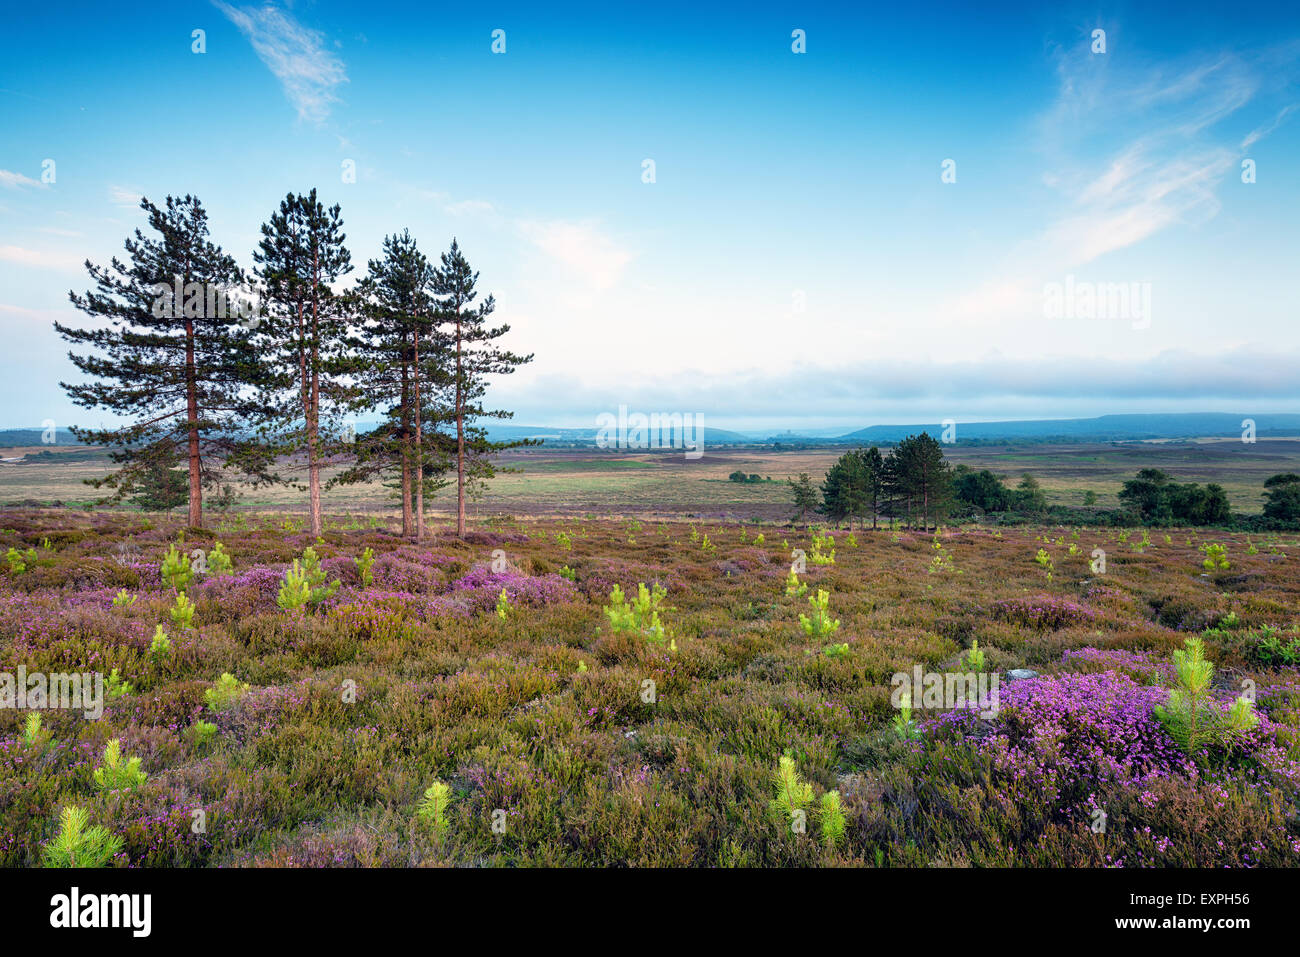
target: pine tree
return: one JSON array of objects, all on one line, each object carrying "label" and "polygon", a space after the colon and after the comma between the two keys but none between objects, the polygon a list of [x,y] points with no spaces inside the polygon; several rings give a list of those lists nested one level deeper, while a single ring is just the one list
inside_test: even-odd
[{"label": "pine tree", "polygon": [[792,518],[802,521],[809,510],[816,509],[818,502],[818,495],[810,480],[808,473],[800,473],[798,480],[787,479],[787,484],[791,490],[794,505],[796,512]]},{"label": "pine tree", "polygon": [[130,502],[146,511],[168,512],[188,502],[187,475],[185,470],[176,468],[179,457],[173,449],[161,448],[153,454],[142,457],[139,477],[133,482]]},{"label": "pine tree", "polygon": [[96,288],[81,295],[70,293],[71,304],[97,321],[97,328],[74,329],[55,322],[56,331],[69,342],[90,347],[91,353],[68,355],[80,371],[98,381],[76,385],[61,383],[75,404],[85,408],[101,408],[132,421],[121,428],[72,429],[79,442],[111,447],[110,460],[119,467],[106,478],[87,480],[90,485],[116,490],[103,501],[120,501],[170,457],[183,457],[187,464],[189,525],[202,526],[202,489],[220,480],[222,467],[236,468],[258,481],[268,480],[265,453],[246,437],[246,425],[266,411],[255,396],[266,376],[248,329],[256,320],[240,291],[245,276],[231,257],[210,241],[207,215],[198,199],[188,195],[182,198],[167,197],[164,210],[145,199],[140,202],[154,236],[138,230],[125,243],[127,262],[114,258],[108,268],[85,263]]},{"label": "pine tree", "polygon": [[362,351],[367,364],[363,377],[370,401],[387,406],[386,421],[372,432],[358,439],[358,465],[340,477],[340,481],[355,481],[376,473],[385,474],[396,466],[399,470],[403,536],[414,535],[412,503],[414,411],[413,407],[414,318],[417,300],[424,296],[428,281],[428,263],[407,230],[401,235],[385,236],[382,258],[369,260],[367,276],[357,288],[365,303]]},{"label": "pine tree", "polygon": [[[1024,511],[1037,514],[1046,510],[1047,506],[1046,495],[1042,492],[1040,483],[1030,474],[1024,473],[1015,490],[1014,499],[1018,508]],[[1143,470],[1143,472],[1155,472],[1164,475],[1156,470]],[[1124,502],[1124,495],[1122,491],[1119,496]]]},{"label": "pine tree", "polygon": [[837,525],[850,513],[847,503],[848,496],[846,493],[849,480],[845,463],[846,454],[830,466],[821,487],[823,505],[820,510],[825,514]]},{"label": "pine tree", "polygon": [[449,415],[456,427],[457,513],[457,535],[463,538],[466,530],[466,492],[470,483],[483,483],[497,472],[487,456],[505,449],[538,443],[530,440],[502,443],[489,442],[485,431],[473,423],[486,418],[510,418],[514,414],[500,410],[486,410],[481,401],[487,386],[486,376],[512,373],[519,366],[532,361],[533,355],[521,356],[499,348],[493,343],[509,331],[509,324],[490,328],[486,322],[496,307],[491,294],[476,305],[478,273],[473,271],[453,238],[450,250],[441,256],[441,267],[436,270],[433,286],[437,301],[438,336],[447,350],[452,372]]},{"label": "pine tree", "polygon": [[398,491],[402,506],[403,535],[422,539],[424,531],[423,503],[426,496],[447,483],[439,479],[449,468],[449,438],[438,429],[444,422],[444,396],[449,380],[445,347],[436,334],[431,293],[433,269],[408,231],[385,237],[382,258],[369,260],[367,275],[357,287],[364,322],[355,343],[361,360],[359,407],[385,407],[385,418],[375,430],[357,438],[354,449],[355,463],[332,481],[348,483],[397,475],[396,481],[385,483]]},{"label": "pine tree", "polygon": [[883,457],[882,482],[886,503],[885,510],[892,518],[900,513],[899,500],[903,503],[908,522],[911,523],[911,498],[901,471],[901,463],[895,446]]},{"label": "pine tree", "polygon": [[868,498],[866,467],[863,450],[852,450],[843,454],[831,467],[822,486],[824,506],[823,511],[837,524],[847,517],[851,531],[854,516],[863,514]]},{"label": "pine tree", "polygon": [[899,442],[892,455],[896,463],[895,484],[911,501],[920,500],[923,528],[929,529],[930,515],[934,514],[936,521],[951,498],[951,470],[944,458],[941,444],[923,431],[920,435],[909,436]]},{"label": "pine tree", "polygon": [[1271,476],[1264,483],[1266,502],[1262,511],[1265,518],[1284,527],[1294,527],[1300,520],[1300,477],[1294,473],[1282,473]]},{"label": "pine tree", "polygon": [[873,530],[877,529],[877,518],[882,500],[888,493],[888,475],[884,458],[878,447],[873,446],[862,454],[862,465],[865,483],[864,504],[869,501],[871,509]]},{"label": "pine tree", "polygon": [[1252,696],[1240,695],[1226,713],[1214,699],[1210,689],[1215,667],[1204,656],[1204,641],[1198,637],[1185,638],[1184,649],[1174,650],[1172,654],[1176,683],[1170,690],[1167,702],[1153,706],[1153,714],[1180,748],[1199,762],[1206,762],[1221,757],[1235,746],[1240,738],[1259,724]]},{"label": "pine tree", "polygon": [[357,369],[348,352],[351,297],[337,295],[330,286],[352,270],[338,204],[328,210],[318,201],[315,188],[307,195],[288,194],[262,229],[262,239],[254,255],[265,290],[268,317],[261,330],[266,360],[276,376],[269,395],[276,408],[275,424],[279,430],[274,443],[275,453],[285,457],[306,448],[311,533],[318,537],[322,532],[321,473],[329,452],[337,447],[336,418],[355,392],[349,376]]}]

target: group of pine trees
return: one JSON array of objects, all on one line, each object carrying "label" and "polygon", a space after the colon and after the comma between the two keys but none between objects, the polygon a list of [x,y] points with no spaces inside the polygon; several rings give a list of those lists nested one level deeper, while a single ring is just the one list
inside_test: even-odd
[{"label": "group of pine trees", "polygon": [[[908,523],[928,528],[951,514],[970,515],[1010,512],[1039,517],[1049,511],[1046,496],[1037,480],[1026,473],[1014,489],[995,473],[959,465],[952,469],[944,458],[940,444],[926,433],[906,438],[884,455],[877,446],[845,452],[831,467],[818,491],[806,472],[788,482],[796,511],[792,519],[803,522],[810,512],[819,512],[838,525],[847,520],[851,530],[855,519],[876,529],[879,517],[904,517]],[[1117,495],[1121,508],[1104,514],[1094,510],[1087,513],[1089,521],[1150,525],[1229,526],[1244,521],[1233,515],[1226,491],[1218,484],[1177,483],[1164,471],[1148,467],[1126,482]],[[1265,527],[1300,528],[1300,474],[1286,473],[1272,476],[1264,483],[1265,504],[1262,519]],[[1093,491],[1085,493],[1084,506],[1095,506],[1098,497]]]},{"label": "group of pine trees", "polygon": [[1264,483],[1265,502],[1263,512],[1265,518],[1284,527],[1291,528],[1300,527],[1300,475],[1293,473],[1284,473],[1271,476]]},{"label": "group of pine trees", "polygon": [[[1226,490],[1218,484],[1177,483],[1163,470],[1148,468],[1140,470],[1134,479],[1126,481],[1118,495],[1120,503],[1143,523],[1155,525],[1213,525],[1220,526],[1252,524],[1258,521],[1251,517],[1234,517]],[[1282,473],[1269,476],[1263,484],[1264,505],[1261,518],[1263,528],[1300,528],[1300,476],[1295,473]]]},{"label": "group of pine trees", "polygon": [[924,432],[903,439],[885,454],[877,446],[846,452],[833,464],[821,486],[821,502],[806,473],[791,483],[797,519],[802,520],[810,510],[818,509],[837,524],[847,520],[851,529],[856,518],[864,527],[868,516],[876,529],[879,516],[905,516],[909,524],[914,524],[918,517],[925,528],[938,523],[950,506],[952,497],[952,471],[937,440]]},{"label": "group of pine trees", "polygon": [[1176,483],[1163,470],[1152,468],[1139,470],[1135,478],[1124,482],[1118,497],[1119,502],[1136,515],[1143,524],[1158,525],[1227,525],[1232,519],[1228,496],[1221,485],[1210,483],[1204,486],[1194,483]]},{"label": "group of pine trees", "polygon": [[[988,469],[976,470],[964,465],[957,465],[953,472],[953,493],[962,510],[970,514],[993,513],[1013,511],[1033,516],[1043,514],[1048,508],[1046,496],[1036,478],[1025,472],[1015,488],[1008,487],[1002,478]],[[1090,503],[1085,495],[1085,505]]]},{"label": "group of pine trees", "polygon": [[[150,233],[138,229],[125,241],[126,258],[101,267],[86,262],[95,289],[70,296],[73,305],[96,321],[86,330],[55,324],[61,337],[88,350],[68,355],[89,382],[62,385],[79,407],[107,409],[130,424],[122,427],[71,430],[84,443],[107,446],[116,470],[91,484],[113,490],[107,502],[142,494],[151,500],[186,483],[190,526],[202,526],[204,494],[232,475],[253,485],[293,481],[307,493],[312,534],[321,534],[323,488],[379,478],[400,491],[404,536],[425,536],[425,501],[455,473],[458,536],[465,535],[467,489],[493,475],[489,454],[523,443],[491,443],[479,422],[512,414],[484,407],[487,375],[506,374],[533,358],[504,350],[496,343],[511,327],[490,325],[495,300],[478,296],[477,277],[454,240],[436,265],[426,257],[408,231],[385,238],[381,257],[368,261],[366,275],[349,289],[340,284],[353,268],[338,204],[326,208],[315,192],[288,195],[263,225],[251,275],[210,239],[207,214],[197,197],[167,198],[164,209],[142,199]],[[378,427],[361,435],[345,424],[349,418],[376,412],[382,416]]]}]

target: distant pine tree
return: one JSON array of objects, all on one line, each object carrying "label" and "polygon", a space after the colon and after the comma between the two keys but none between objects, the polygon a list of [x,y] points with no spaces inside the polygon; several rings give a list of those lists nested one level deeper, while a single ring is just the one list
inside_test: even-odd
[{"label": "distant pine tree", "polygon": [[791,491],[796,512],[792,519],[802,521],[808,511],[817,509],[819,500],[817,491],[812,484],[808,473],[800,473],[798,480],[787,479],[787,484]]},{"label": "distant pine tree", "polygon": [[145,511],[168,512],[187,503],[188,499],[187,472],[174,467],[177,457],[172,454],[160,454],[156,457],[145,457],[141,463],[142,467],[132,487],[133,494],[128,501]]},{"label": "distant pine tree", "polygon": [[929,529],[931,516],[937,521],[951,501],[952,476],[950,466],[945,460],[941,444],[926,432],[900,440],[890,456],[894,460],[893,481],[898,490],[910,500],[920,505],[923,527]]},{"label": "distant pine tree", "polygon": [[1011,504],[1014,494],[1007,489],[1000,478],[988,469],[977,471],[960,464],[954,471],[954,493],[956,498],[966,506],[981,513],[991,513],[1005,511]]},{"label": "distant pine tree", "polygon": [[884,458],[878,447],[873,446],[862,453],[862,465],[864,484],[863,507],[870,506],[873,530],[877,528],[877,520],[881,504],[887,494],[887,472]]},{"label": "distant pine tree", "polygon": [[852,531],[854,517],[864,513],[870,494],[865,451],[859,449],[846,452],[832,465],[821,487],[823,496],[823,511],[837,524],[847,518]]},{"label": "distant pine tree", "polygon": [[1266,501],[1263,510],[1264,517],[1288,528],[1293,528],[1300,524],[1300,476],[1290,473],[1284,473],[1270,477],[1264,484]]}]

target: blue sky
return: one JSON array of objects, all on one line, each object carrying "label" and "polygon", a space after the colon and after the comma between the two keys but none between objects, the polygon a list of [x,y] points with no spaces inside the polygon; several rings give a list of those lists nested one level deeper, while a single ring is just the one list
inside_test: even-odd
[{"label": "blue sky", "polygon": [[[81,260],[107,261],[141,219],[135,197],[195,192],[209,209],[214,238],[248,267],[260,225],[286,192],[315,188],[341,205],[355,263],[378,255],[383,235],[409,227],[431,255],[457,237],[512,327],[511,346],[538,358],[491,393],[523,425],[592,426],[601,411],[698,411],[717,427],[786,427],[1080,415],[1135,411],[1300,411],[1300,232],[1300,15],[1292,5],[1001,5],[1000,12],[931,4],[886,11],[812,4],[755,4],[720,12],[695,4],[496,4],[468,11],[424,5],[184,3],[25,5],[8,12],[0,44],[0,282],[0,426],[101,421],[69,403],[57,383],[77,376],[50,322],[79,320],[66,295],[87,285]],[[1148,294],[1149,315],[1055,318],[1044,309],[1047,288],[1117,283]],[[805,30],[807,53],[792,52],[792,30]],[[492,30],[505,30],[506,53],[492,53]],[[194,29],[205,30],[206,53],[191,52]],[[1242,161],[1255,161],[1255,183],[1242,182]],[[356,183],[341,182],[345,160],[356,163]],[[1105,30],[1106,52],[1093,52],[1093,30]],[[55,182],[42,182],[43,160],[55,160]],[[643,182],[643,160],[655,161],[655,182]],[[955,183],[940,180],[947,159],[955,161]]]}]

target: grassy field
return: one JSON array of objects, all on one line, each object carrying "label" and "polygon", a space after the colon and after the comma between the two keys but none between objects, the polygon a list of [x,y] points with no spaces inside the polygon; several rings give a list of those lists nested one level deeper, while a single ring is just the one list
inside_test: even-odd
[{"label": "grassy field", "polygon": [[[808,531],[731,522],[556,519],[493,522],[462,542],[443,535],[418,546],[400,540],[382,520],[333,515],[320,542],[302,533],[301,516],[236,514],[202,535],[156,517],[9,509],[0,516],[0,554],[12,547],[19,560],[0,563],[0,661],[36,672],[117,672],[116,692],[97,721],[70,710],[46,711],[34,733],[19,712],[0,709],[0,866],[33,866],[56,835],[61,809],[74,805],[117,840],[110,863],[141,866],[285,865],[312,866],[430,865],[1295,866],[1300,860],[1300,683],[1300,544],[1296,537],[1046,528],[859,533],[815,545]],[[1214,710],[1250,688],[1259,723],[1227,743],[1182,749],[1154,715],[1173,679],[1170,654],[1201,633],[1214,666]],[[1001,681],[1001,706],[986,718],[918,694],[910,723],[891,692],[917,670],[932,676],[978,674]],[[159,575],[167,547],[213,552],[217,537],[233,560],[231,575],[201,574],[186,586],[195,614],[188,628],[171,619],[178,595]],[[296,611],[277,605],[288,565],[311,545],[339,589]],[[634,597],[639,583],[662,586],[657,623],[620,613],[613,586]],[[577,470],[538,468],[558,508]],[[835,558],[789,577],[793,549]],[[706,459],[693,487],[710,488],[731,466]],[[588,473],[593,484],[651,472],[636,465]],[[773,494],[717,484],[719,509],[740,493]],[[369,547],[375,558],[369,583],[356,562]],[[752,458],[757,473],[797,460]],[[1209,544],[1225,548],[1223,560],[1204,568]],[[115,771],[104,752],[113,739],[123,755]],[[151,640],[160,624],[171,640],[168,649]],[[809,602],[824,590],[826,618]]]},{"label": "grassy field", "polygon": [[[789,493],[783,481],[806,471],[818,482],[842,450],[774,451],[709,450],[694,462],[677,453],[554,452],[530,448],[502,455],[498,463],[511,470],[493,480],[474,509],[481,515],[496,513],[541,516],[618,516],[782,520],[789,517]],[[993,470],[1014,485],[1022,473],[1033,474],[1043,485],[1050,504],[1081,505],[1086,491],[1096,492],[1099,506],[1114,507],[1123,482],[1145,466],[1164,469],[1181,482],[1217,482],[1225,487],[1235,512],[1251,515],[1262,510],[1262,481],[1274,473],[1300,470],[1300,439],[1262,439],[1250,446],[1239,441],[954,447],[945,451],[950,462]],[[99,452],[72,447],[13,449],[8,455],[28,455],[26,462],[0,466],[0,503],[85,502],[97,495],[83,480],[106,474],[108,463]],[[338,512],[392,512],[397,499],[377,483],[329,490],[326,505]],[[305,496],[289,487],[246,491],[243,507],[281,510],[301,507]],[[434,515],[446,517],[454,491],[443,490],[430,503]],[[772,478],[774,482],[742,485],[727,479],[736,470]]]}]

